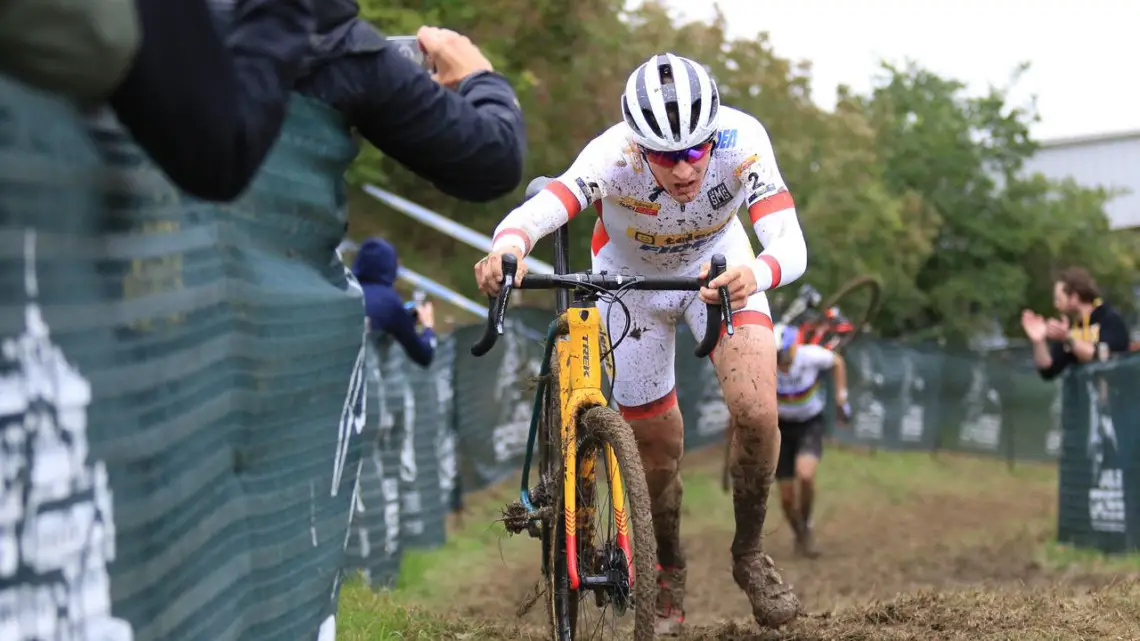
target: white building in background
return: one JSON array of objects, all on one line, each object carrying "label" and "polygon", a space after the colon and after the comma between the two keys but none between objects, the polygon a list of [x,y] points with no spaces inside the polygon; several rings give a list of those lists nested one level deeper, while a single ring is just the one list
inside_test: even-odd
[{"label": "white building in background", "polygon": [[1025,163],[1024,170],[1030,173],[1039,172],[1049,178],[1060,179],[1068,177],[1085,186],[1125,189],[1129,192],[1115,197],[1107,203],[1106,209],[1112,229],[1140,228],[1140,131],[1132,131],[1043,141],[1038,152]]}]

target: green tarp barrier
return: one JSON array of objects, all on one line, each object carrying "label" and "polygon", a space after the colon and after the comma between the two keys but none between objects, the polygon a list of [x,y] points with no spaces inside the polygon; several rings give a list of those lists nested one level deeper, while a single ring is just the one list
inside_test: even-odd
[{"label": "green tarp barrier", "polygon": [[363,325],[361,301],[345,290],[343,268],[332,259],[345,225],[343,172],[357,152],[335,112],[301,99],[293,101],[286,129],[249,193],[222,208],[190,199],[172,187],[106,114],[88,122],[54,99],[0,78],[0,335],[4,349],[0,367],[0,639],[83,638],[138,641],[315,639],[334,614],[361,443],[354,426],[363,419]]},{"label": "green tarp barrier", "polygon": [[1135,551],[1140,548],[1140,438],[1137,433],[1140,422],[1140,397],[1137,393],[1137,377],[1140,372],[1140,356],[1133,355],[1078,368],[1066,374],[1063,384],[1063,432],[1059,490],[1058,539],[1062,542],[1109,552]]}]

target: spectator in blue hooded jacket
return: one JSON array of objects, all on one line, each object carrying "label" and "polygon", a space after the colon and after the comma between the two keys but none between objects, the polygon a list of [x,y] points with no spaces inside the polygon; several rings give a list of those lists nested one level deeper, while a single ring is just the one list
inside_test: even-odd
[{"label": "spectator in blue hooded jacket", "polygon": [[[428,367],[432,361],[437,340],[434,330],[434,318],[433,309],[429,301],[415,307],[416,317],[405,309],[402,299],[393,287],[398,271],[397,252],[391,244],[381,238],[370,238],[360,245],[353,267],[353,273],[362,288],[365,300],[365,309],[370,331],[388,333],[400,343],[411,360],[424,367]],[[422,333],[416,332],[417,316],[424,329]]]}]

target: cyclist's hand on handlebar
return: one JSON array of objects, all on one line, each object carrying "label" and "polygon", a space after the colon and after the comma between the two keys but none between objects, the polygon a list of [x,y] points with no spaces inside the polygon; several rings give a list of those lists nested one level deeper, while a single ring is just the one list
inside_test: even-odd
[{"label": "cyclist's hand on handlebar", "polygon": [[475,275],[480,291],[492,296],[498,294],[503,276],[502,265],[502,255],[511,254],[517,258],[517,266],[514,284],[518,286],[526,272],[526,265],[522,258],[525,254],[523,250],[513,247],[508,247],[502,250],[492,252],[475,264]]},{"label": "cyclist's hand on handlebar", "polygon": [[[706,303],[715,305],[720,303],[718,288],[722,286],[727,286],[732,310],[737,311],[744,307],[748,299],[757,289],[757,285],[754,272],[749,266],[743,265],[728,266],[725,272],[712,281],[708,287],[702,287],[699,293],[701,300]],[[704,279],[709,275],[710,263],[706,262],[701,267],[700,278]]]}]

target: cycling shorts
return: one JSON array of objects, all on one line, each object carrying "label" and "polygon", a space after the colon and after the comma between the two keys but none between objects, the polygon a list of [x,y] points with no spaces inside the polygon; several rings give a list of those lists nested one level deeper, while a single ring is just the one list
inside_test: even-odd
[{"label": "cycling shorts", "polygon": [[822,413],[804,422],[780,420],[779,427],[781,438],[781,442],[775,477],[780,480],[792,480],[795,476],[795,462],[798,457],[804,455],[814,456],[817,460],[822,458],[824,427]]},{"label": "cycling shorts", "polygon": [[[614,350],[615,375],[613,382],[613,397],[627,419],[644,419],[660,414],[677,404],[675,388],[676,328],[678,320],[684,319],[698,342],[703,339],[706,322],[706,304],[700,300],[697,292],[631,290],[623,294],[621,300],[629,311],[628,322],[621,305],[598,301],[598,307],[612,343],[625,334]],[[592,267],[594,273],[604,270],[610,273],[640,273],[648,275],[699,276],[701,264],[717,253],[725,254],[727,265],[749,264],[755,257],[749,238],[741,225],[733,224],[705,253],[704,257],[686,266],[683,272],[661,273],[639,257],[626,256],[611,242],[594,255]],[[759,292],[751,296],[743,309],[734,312],[734,326],[757,324],[772,328],[772,322],[766,294]],[[694,358],[690,353],[681,357]]]}]

